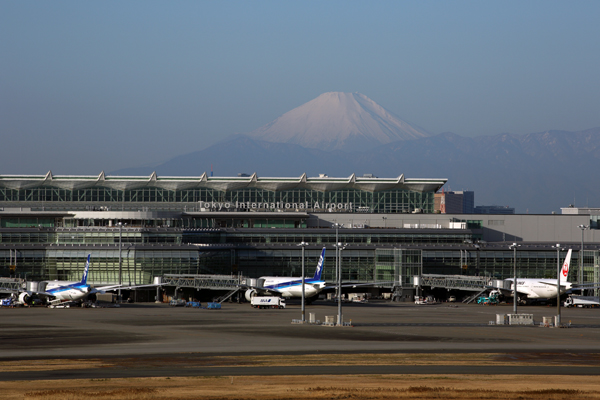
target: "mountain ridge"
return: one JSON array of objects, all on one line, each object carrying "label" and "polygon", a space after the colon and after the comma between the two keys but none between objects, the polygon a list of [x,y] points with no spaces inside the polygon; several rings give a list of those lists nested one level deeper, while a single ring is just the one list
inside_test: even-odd
[{"label": "mountain ridge", "polygon": [[594,183],[600,160],[600,127],[577,132],[551,131],[523,135],[503,134],[470,138],[448,132],[415,140],[397,142],[378,146],[362,152],[329,151],[305,148],[296,144],[275,143],[255,139],[245,135],[235,135],[206,149],[179,156],[157,166],[116,171],[111,174],[148,176],[154,171],[163,176],[200,176],[214,165],[217,176],[235,176],[239,173],[256,173],[262,177],[298,177],[305,173],[312,177],[324,172],[330,176],[343,177],[368,173],[383,177],[395,177],[402,174],[411,178],[449,178],[446,189],[474,190],[476,204],[496,204],[514,206],[518,212],[549,213],[574,202],[574,198],[596,201],[600,200],[600,189]]}]

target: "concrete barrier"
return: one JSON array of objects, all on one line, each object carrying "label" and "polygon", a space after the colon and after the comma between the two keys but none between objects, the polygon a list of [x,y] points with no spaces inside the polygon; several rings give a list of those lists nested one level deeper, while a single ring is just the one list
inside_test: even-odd
[{"label": "concrete barrier", "polygon": [[534,323],[533,318],[533,314],[507,314],[509,326],[510,325],[533,325]]}]

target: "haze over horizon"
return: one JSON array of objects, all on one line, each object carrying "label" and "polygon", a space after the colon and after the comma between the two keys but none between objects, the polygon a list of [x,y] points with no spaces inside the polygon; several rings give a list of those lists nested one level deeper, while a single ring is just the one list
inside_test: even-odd
[{"label": "haze over horizon", "polygon": [[595,20],[600,10],[600,3],[592,1],[569,3],[550,1],[460,2],[288,2],[266,1],[262,3],[191,1],[169,3],[150,1],[108,2],[24,2],[1,2],[0,7],[1,54],[0,69],[0,129],[4,151],[0,160],[0,174],[91,174],[164,161],[181,154],[203,149],[235,133],[249,133],[327,92],[362,93],[391,112],[430,133],[453,132],[466,137],[504,133],[523,134],[553,130],[579,131],[600,126],[600,77],[596,70],[600,60],[600,28]]}]

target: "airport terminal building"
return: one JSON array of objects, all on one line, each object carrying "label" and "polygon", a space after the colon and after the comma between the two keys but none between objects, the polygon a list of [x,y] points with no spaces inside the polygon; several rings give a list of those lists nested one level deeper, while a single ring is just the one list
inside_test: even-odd
[{"label": "airport terminal building", "polygon": [[343,243],[340,266],[343,280],[361,282],[394,282],[381,289],[403,288],[408,294],[414,286],[414,277],[426,274],[474,276],[501,279],[512,277],[514,254],[509,245],[517,243],[518,277],[556,278],[558,242],[561,262],[568,248],[573,248],[573,263],[569,278],[571,282],[599,282],[600,236],[597,215],[575,213],[556,215],[441,214],[434,212],[435,193],[446,183],[445,179],[380,178],[370,176],[341,178],[321,177],[263,178],[257,176],[221,177],[160,177],[154,174],[148,177],[86,176],[54,176],[50,173],[38,176],[0,175],[0,277],[19,277],[29,280],[79,280],[87,253],[93,256],[88,282],[97,284],[125,283],[146,284],[158,277],[173,275],[225,275],[254,278],[264,275],[299,276],[301,269],[301,242],[307,242],[306,253],[307,275],[311,275],[322,247],[328,248],[323,276],[328,281],[335,280],[336,256],[335,243]]}]

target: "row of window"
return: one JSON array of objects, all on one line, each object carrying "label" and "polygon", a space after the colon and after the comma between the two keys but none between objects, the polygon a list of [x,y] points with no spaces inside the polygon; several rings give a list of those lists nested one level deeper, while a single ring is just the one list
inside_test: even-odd
[{"label": "row of window", "polygon": [[[205,251],[175,249],[149,250],[124,249],[121,254],[121,268],[122,282],[151,283],[153,277],[168,274],[241,274],[252,277],[258,277],[264,275],[299,276],[302,265],[301,249],[273,250],[242,250]],[[408,284],[411,276],[421,274],[476,275],[499,279],[513,277],[513,263],[511,257],[493,257],[493,251],[486,257],[486,251],[481,251],[479,261],[475,258],[461,259],[459,251],[431,251],[391,249],[364,250],[348,249],[341,252],[342,277],[348,280],[389,280],[396,270]],[[118,282],[119,252],[115,249],[94,249],[90,251],[83,249],[48,249],[44,250],[17,250],[16,275],[32,280],[80,280],[88,253],[92,256],[91,281],[97,283]],[[552,256],[552,252],[533,252],[532,256],[543,255],[543,257],[520,257],[518,264],[518,277],[547,278],[556,278],[556,261]],[[586,251],[584,262],[584,282],[597,282],[600,253],[596,251]],[[329,281],[335,278],[335,253],[332,249],[326,253],[323,276]],[[306,249],[305,254],[306,276],[312,275],[320,254],[318,249]],[[8,250],[0,250],[0,275],[7,276],[11,274],[9,267],[11,256]],[[579,265],[575,252],[570,275],[570,281],[577,281]]]},{"label": "row of window", "polygon": [[365,207],[376,212],[409,212],[416,209],[421,209],[429,213],[433,212],[433,202],[434,194],[430,192],[424,193],[398,189],[379,192],[368,192],[352,189],[346,189],[329,192],[324,192],[306,189],[296,189],[284,191],[271,191],[262,189],[250,188],[228,191],[221,191],[206,188],[196,189],[172,190],[160,188],[146,188],[126,190],[119,190],[108,188],[66,189],[41,187],[43,188],[14,189],[0,188],[0,202],[91,202],[114,203],[207,203],[202,207],[210,207],[210,203],[228,203],[232,208],[237,203],[281,204],[275,208],[284,208],[284,204],[305,204],[310,208],[325,208],[325,204],[351,204],[354,210]]}]

